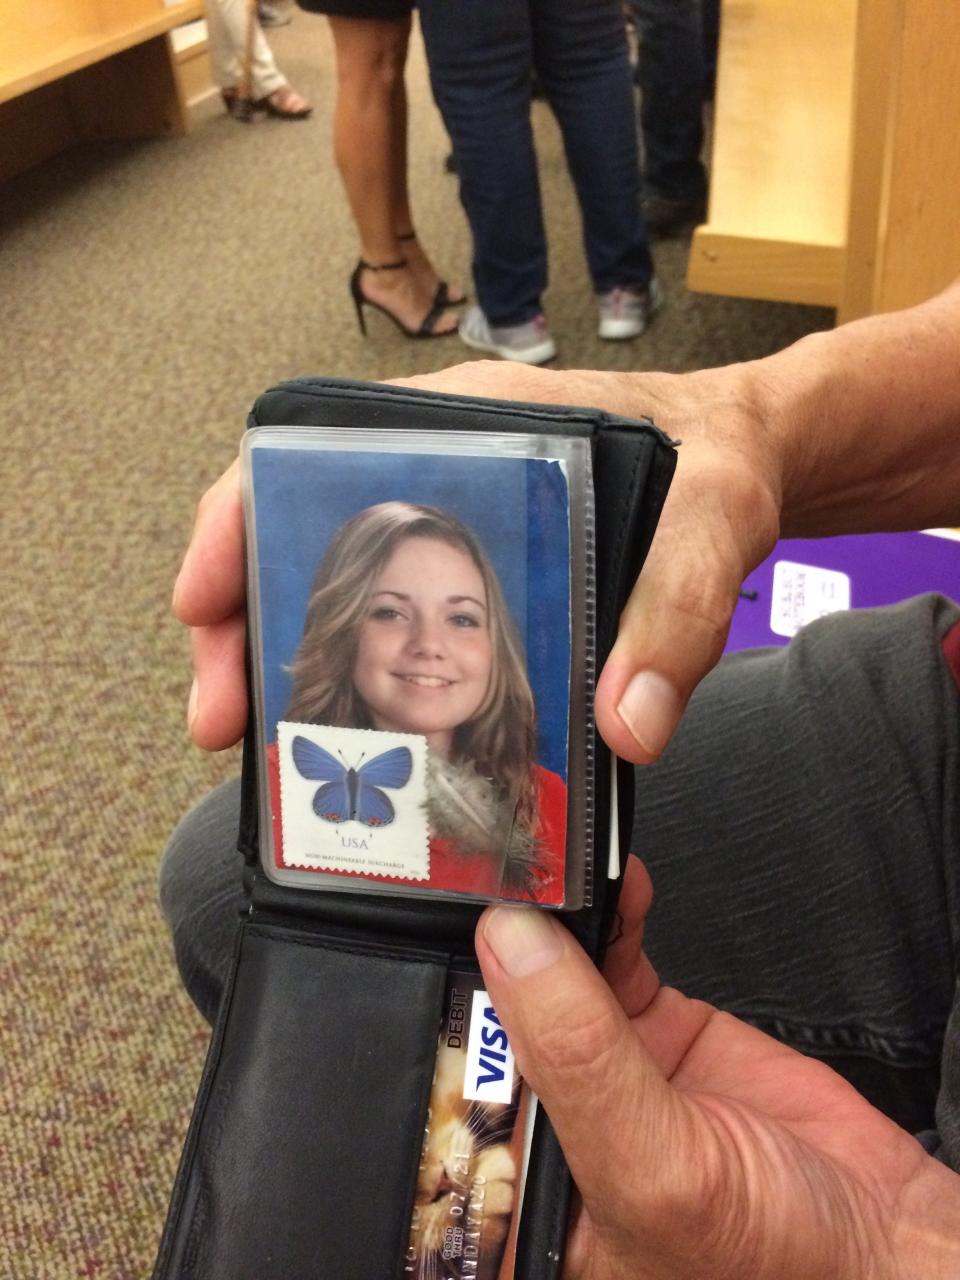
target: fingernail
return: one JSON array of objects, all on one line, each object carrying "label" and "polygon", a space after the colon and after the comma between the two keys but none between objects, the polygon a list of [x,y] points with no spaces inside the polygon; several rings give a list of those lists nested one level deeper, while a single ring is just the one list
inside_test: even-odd
[{"label": "fingernail", "polygon": [[539,910],[527,907],[495,907],[487,916],[483,926],[484,937],[502,968],[512,977],[524,977],[545,969],[558,961],[563,951],[562,939],[557,925]]},{"label": "fingernail", "polygon": [[198,682],[194,677],[189,696],[187,714],[188,728],[191,732],[198,712],[199,691]]},{"label": "fingernail", "polygon": [[674,688],[663,676],[651,671],[637,673],[630,681],[617,708],[618,713],[636,741],[650,756],[659,756],[667,744],[679,720],[682,708],[679,696]]}]

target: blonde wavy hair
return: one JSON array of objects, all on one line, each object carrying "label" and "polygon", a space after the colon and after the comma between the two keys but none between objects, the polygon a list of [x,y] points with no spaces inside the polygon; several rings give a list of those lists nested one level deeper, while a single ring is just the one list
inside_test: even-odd
[{"label": "blonde wavy hair", "polygon": [[449,512],[433,507],[393,501],[365,508],[337,531],[318,569],[310,593],[303,636],[290,669],[294,682],[285,720],[359,728],[373,727],[370,712],[352,683],[360,630],[378,573],[402,541],[411,538],[438,540],[465,552],[475,564],[484,582],[492,653],[491,674],[484,699],[473,718],[454,731],[452,759],[472,761],[478,772],[498,784],[520,823],[532,831],[537,821],[537,792],[533,771],[536,742],[535,706],[518,633],[509,613],[497,575],[476,536]]}]

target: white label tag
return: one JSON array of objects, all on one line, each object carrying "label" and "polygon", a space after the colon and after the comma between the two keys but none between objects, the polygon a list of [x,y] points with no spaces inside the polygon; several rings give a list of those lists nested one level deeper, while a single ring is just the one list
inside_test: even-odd
[{"label": "white label tag", "polygon": [[424,880],[429,877],[429,841],[426,811],[426,741],[423,736],[280,721],[277,725],[284,866]]},{"label": "white label tag", "polygon": [[851,598],[850,578],[844,572],[787,561],[778,561],[774,567],[770,628],[774,634],[792,638],[805,624],[830,613],[849,609]]},{"label": "white label tag", "polygon": [[514,1056],[505,1031],[499,1021],[485,990],[477,990],[473,996],[463,1093],[464,1098],[489,1102],[510,1103],[512,1095],[514,1076]]}]

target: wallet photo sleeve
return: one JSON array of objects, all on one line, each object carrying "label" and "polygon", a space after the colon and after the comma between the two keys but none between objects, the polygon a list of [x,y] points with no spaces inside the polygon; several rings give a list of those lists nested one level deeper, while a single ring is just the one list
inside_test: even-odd
[{"label": "wallet photo sleeve", "polygon": [[514,433],[261,427],[247,434],[242,451],[248,566],[248,608],[257,738],[262,870],[273,881],[305,889],[528,902],[571,911],[590,902],[592,866],[586,855],[586,832],[591,820],[594,555],[591,447],[586,438]]}]

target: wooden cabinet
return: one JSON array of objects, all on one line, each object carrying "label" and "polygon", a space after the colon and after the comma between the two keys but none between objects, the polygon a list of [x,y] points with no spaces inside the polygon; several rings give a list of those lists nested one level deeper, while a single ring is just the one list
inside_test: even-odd
[{"label": "wooden cabinet", "polygon": [[839,320],[919,302],[960,274],[960,4],[949,0],[723,0],[708,219],[693,235],[687,281],[693,290],[836,307]]},{"label": "wooden cabinet", "polygon": [[187,125],[184,95],[168,33],[177,26],[203,16],[203,0],[38,0],[30,5],[20,0],[0,0],[0,180],[28,167],[72,142],[98,138],[125,138],[184,133]]}]

